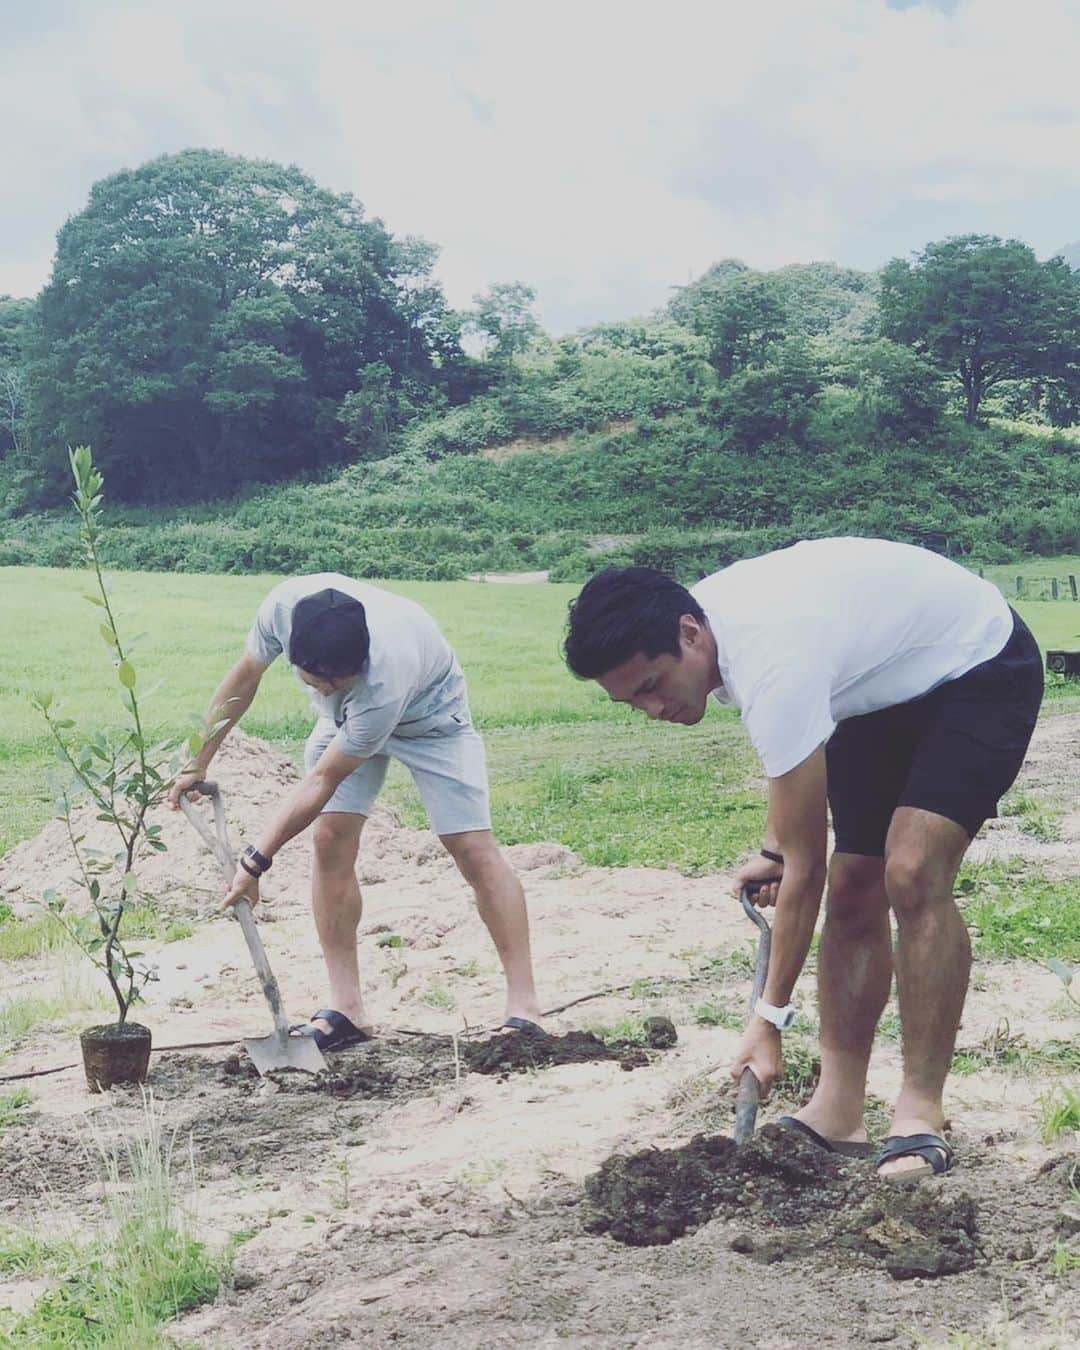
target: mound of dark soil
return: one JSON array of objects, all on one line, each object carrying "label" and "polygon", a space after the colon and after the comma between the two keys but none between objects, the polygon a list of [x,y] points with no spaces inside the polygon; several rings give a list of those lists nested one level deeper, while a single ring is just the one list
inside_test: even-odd
[{"label": "mound of dark soil", "polygon": [[[566,1064],[615,1060],[626,1070],[649,1064],[649,1056],[639,1044],[628,1042],[607,1043],[591,1032],[574,1031],[560,1035],[552,1035],[541,1029],[525,1029],[510,1033],[503,1032],[480,1041],[461,1043],[461,1056],[470,1072],[503,1077],[513,1073]],[[645,1030],[649,1045],[658,1048],[668,1048],[676,1043],[678,1034],[668,1018],[655,1017],[647,1019]]]},{"label": "mound of dark soil", "polygon": [[719,1212],[750,1218],[752,1212],[766,1211],[780,1222],[798,1224],[844,1201],[849,1185],[840,1159],[775,1126],[767,1126],[741,1150],[730,1137],[698,1135],[684,1147],[669,1150],[651,1149],[626,1157],[612,1156],[585,1182],[588,1232],[607,1233],[626,1245],[649,1246],[669,1243],[702,1225]]},{"label": "mound of dark soil", "polygon": [[[894,1279],[941,1276],[970,1269],[979,1254],[975,1202],[966,1194],[951,1195],[932,1185],[905,1188],[891,1187],[870,1178],[867,1165],[822,1152],[806,1139],[776,1125],[767,1125],[742,1149],[728,1137],[699,1135],[681,1149],[652,1149],[634,1155],[609,1158],[585,1183],[585,1227],[588,1232],[607,1235],[629,1246],[665,1245],[717,1217],[746,1221],[746,1230],[733,1236],[731,1248],[766,1264],[813,1252],[883,1266]],[[857,1193],[870,1193],[866,1201],[852,1212],[850,1202]]]}]

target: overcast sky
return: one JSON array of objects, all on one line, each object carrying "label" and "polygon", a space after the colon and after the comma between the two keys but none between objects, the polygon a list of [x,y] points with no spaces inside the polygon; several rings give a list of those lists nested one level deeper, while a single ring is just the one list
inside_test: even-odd
[{"label": "overcast sky", "polygon": [[395,233],[419,234],[441,246],[440,275],[455,306],[494,281],[523,280],[537,288],[542,321],[555,330],[648,311],[716,259],[735,255],[760,268],[824,258],[868,268],[948,234],[972,231],[1020,236],[1044,256],[1080,236],[1080,1],[1044,0],[567,0],[312,1],[0,0],[0,294],[33,295],[48,277],[56,229],[84,204],[93,181],[163,153],[198,145],[297,164],[326,187],[351,191]]}]

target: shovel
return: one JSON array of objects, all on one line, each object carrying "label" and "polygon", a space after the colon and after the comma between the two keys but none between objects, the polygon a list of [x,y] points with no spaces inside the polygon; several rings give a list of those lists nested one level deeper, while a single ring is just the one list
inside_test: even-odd
[{"label": "shovel", "polygon": [[[323,1054],[310,1036],[290,1035],[289,1023],[283,1009],[278,985],[270,967],[249,902],[242,897],[233,906],[272,1014],[275,1030],[268,1036],[244,1040],[243,1045],[261,1077],[272,1069],[293,1069],[315,1074],[327,1068]],[[216,782],[203,781],[190,788],[211,798],[214,810],[215,832],[211,832],[185,793],[180,796],[180,806],[189,821],[217,859],[227,883],[231,882],[236,870],[236,856],[228,840],[224,809],[220,791]]]},{"label": "shovel", "polygon": [[[751,900],[751,895],[758,887],[743,887],[740,898],[743,910],[759,929],[759,935],[754,976],[749,1005],[750,1016],[754,1015],[756,1003],[763,991],[767,975],[771,948],[771,931],[768,921]],[[746,1067],[741,1074],[736,1096],[734,1137],[736,1145],[746,1144],[753,1135],[760,1098],[760,1084],[752,1069]]]}]

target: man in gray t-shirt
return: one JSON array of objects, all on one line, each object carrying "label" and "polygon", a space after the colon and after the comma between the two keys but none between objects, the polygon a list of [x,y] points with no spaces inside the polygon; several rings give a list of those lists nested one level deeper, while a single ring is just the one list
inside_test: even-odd
[{"label": "man in gray t-shirt", "polygon": [[172,807],[204,777],[223,739],[251,704],[264,671],[283,653],[309,694],[316,721],[305,750],[306,775],[243,855],[224,903],[258,899],[258,878],[269,868],[278,849],[313,823],[313,912],[329,975],[330,999],[303,1030],[323,1049],[336,1048],[370,1035],[359,986],[355,935],[363,907],[354,869],[363,826],[376,801],[391,757],[405,764],[412,773],[432,827],[475,892],[478,908],[500,955],[507,983],[506,1025],[518,1028],[537,1022],[540,1014],[532,976],[527,915],[520,881],[498,848],[491,830],[484,745],[470,718],[464,675],[434,619],[416,602],[333,572],[288,579],[274,588],[260,606],[243,654],[216,690],[206,717],[209,726],[221,722],[169,794]]}]

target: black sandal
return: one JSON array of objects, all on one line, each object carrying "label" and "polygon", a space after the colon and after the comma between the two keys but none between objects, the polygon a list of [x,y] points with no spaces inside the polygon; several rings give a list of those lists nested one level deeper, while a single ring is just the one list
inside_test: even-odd
[{"label": "black sandal", "polygon": [[[356,1026],[343,1013],[330,1009],[324,1009],[313,1014],[309,1023],[292,1029],[294,1034],[310,1037],[321,1051],[339,1050],[355,1044],[373,1039],[372,1033]],[[332,1029],[329,1033],[313,1024],[320,1020],[328,1022]]]},{"label": "black sandal", "polygon": [[804,1122],[791,1115],[785,1115],[778,1119],[777,1124],[784,1128],[801,1134],[816,1146],[826,1152],[845,1157],[866,1159],[874,1155],[875,1147],[868,1141],[833,1141],[822,1135]]},{"label": "black sandal", "polygon": [[956,1154],[946,1141],[938,1135],[926,1133],[907,1136],[891,1136],[886,1139],[875,1161],[875,1168],[879,1169],[884,1162],[901,1157],[920,1157],[924,1159],[925,1166],[883,1175],[878,1171],[879,1178],[888,1184],[906,1185],[932,1176],[945,1174],[953,1168]]}]

